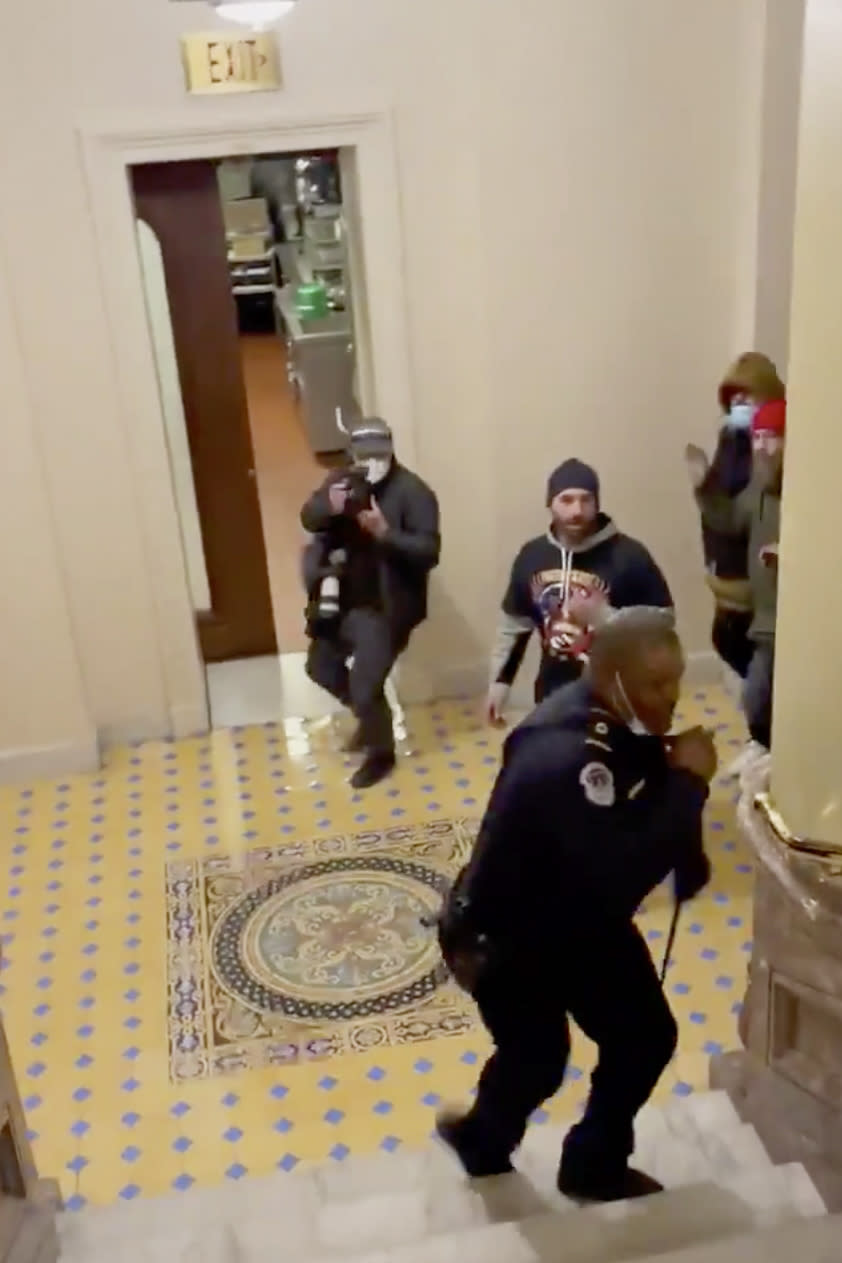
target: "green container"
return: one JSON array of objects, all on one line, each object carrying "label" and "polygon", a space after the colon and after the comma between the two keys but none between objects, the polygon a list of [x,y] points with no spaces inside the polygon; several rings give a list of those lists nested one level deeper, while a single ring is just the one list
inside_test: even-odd
[{"label": "green container", "polygon": [[329,314],[328,297],[327,291],[324,285],[320,283],[298,285],[295,298],[296,311],[301,321],[309,321],[326,318]]}]

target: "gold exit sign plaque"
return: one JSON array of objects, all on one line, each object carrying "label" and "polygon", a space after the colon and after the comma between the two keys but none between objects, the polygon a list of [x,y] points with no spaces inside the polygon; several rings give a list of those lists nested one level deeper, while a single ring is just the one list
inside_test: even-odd
[{"label": "gold exit sign plaque", "polygon": [[192,94],[219,95],[273,90],[281,87],[280,55],[276,35],[270,32],[234,34],[222,30],[182,36],[182,55],[188,91]]}]

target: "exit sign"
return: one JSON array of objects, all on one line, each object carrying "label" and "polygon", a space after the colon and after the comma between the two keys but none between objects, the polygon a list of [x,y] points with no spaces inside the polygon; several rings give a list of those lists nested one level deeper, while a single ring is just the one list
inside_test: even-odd
[{"label": "exit sign", "polygon": [[218,95],[275,90],[281,87],[280,57],[276,34],[269,32],[234,35],[222,29],[209,33],[185,35],[181,40],[183,62],[187,89],[192,94]]}]

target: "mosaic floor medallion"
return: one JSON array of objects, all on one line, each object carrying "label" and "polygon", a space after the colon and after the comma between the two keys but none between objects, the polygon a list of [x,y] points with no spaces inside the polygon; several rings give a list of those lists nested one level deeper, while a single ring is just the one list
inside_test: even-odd
[{"label": "mosaic floor medallion", "polygon": [[171,863],[167,871],[169,938],[169,1025],[171,1074],[180,1081],[257,1066],[331,1057],[339,1053],[462,1033],[476,1022],[473,1007],[445,976],[434,934],[421,923],[440,906],[442,893],[464,862],[473,841],[475,821],[443,821],[412,828],[313,839],[232,857]]}]

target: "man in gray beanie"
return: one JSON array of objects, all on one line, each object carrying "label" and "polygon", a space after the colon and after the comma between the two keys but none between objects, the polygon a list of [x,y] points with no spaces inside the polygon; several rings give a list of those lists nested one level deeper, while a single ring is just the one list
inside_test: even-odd
[{"label": "man in gray beanie", "polygon": [[350,434],[350,469],[333,471],[302,508],[301,519],[304,529],[316,536],[305,555],[305,583],[309,596],[308,629],[311,640],[306,669],[309,677],[352,710],[359,724],[348,748],[366,756],[351,778],[355,789],[369,788],[390,774],[396,764],[391,712],[383,689],[397,657],[406,647],[414,628],[426,618],[429,575],[438,563],[440,550],[439,506],[436,496],[421,478],[395,460],[391,428],[377,416],[360,421]]},{"label": "man in gray beanie", "polygon": [[503,723],[505,704],[533,631],[538,631],[542,645],[541,663],[535,686],[535,702],[578,677],[586,660],[590,633],[612,608],[635,606],[672,607],[672,598],[663,574],[643,544],[619,531],[610,517],[600,511],[600,481],[594,468],[575,458],[564,461],[549,477],[546,500],[552,518],[547,532],[527,542],[515,558],[504,599],[491,661],[491,677],[486,709],[490,723]]}]

